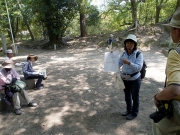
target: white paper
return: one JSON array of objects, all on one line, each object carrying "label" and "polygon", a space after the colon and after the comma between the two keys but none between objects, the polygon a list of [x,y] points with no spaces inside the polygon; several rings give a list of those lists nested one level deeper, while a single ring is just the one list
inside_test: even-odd
[{"label": "white paper", "polygon": [[115,52],[110,53],[112,52],[105,52],[104,63],[104,72],[118,72],[119,70],[119,62],[118,64],[119,58],[119,51],[113,51]]},{"label": "white paper", "polygon": [[20,63],[16,63],[15,66],[23,66],[24,64],[24,62],[18,62]]},{"label": "white paper", "polygon": [[44,76],[46,78],[47,77],[46,70],[47,69],[42,69],[38,71],[39,73],[40,74]]}]

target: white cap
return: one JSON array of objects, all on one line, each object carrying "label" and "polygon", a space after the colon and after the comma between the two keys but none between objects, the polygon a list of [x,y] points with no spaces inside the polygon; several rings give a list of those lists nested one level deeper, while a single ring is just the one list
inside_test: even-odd
[{"label": "white cap", "polygon": [[129,34],[124,42],[124,43],[128,40],[132,40],[137,43],[137,39],[135,35],[131,34]]},{"label": "white cap", "polygon": [[14,52],[10,49],[9,49],[5,52],[8,53],[12,53]]},{"label": "white cap", "polygon": [[110,34],[110,37],[113,37],[113,34]]}]

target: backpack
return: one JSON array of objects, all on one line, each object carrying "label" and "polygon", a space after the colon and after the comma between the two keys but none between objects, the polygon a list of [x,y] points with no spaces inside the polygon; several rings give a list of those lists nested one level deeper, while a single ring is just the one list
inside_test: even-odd
[{"label": "backpack", "polygon": [[[145,61],[143,59],[143,65],[141,70],[140,71],[141,75],[141,79],[143,79],[144,78],[146,74],[146,70],[147,66]],[[138,56],[141,52],[138,51],[136,54],[136,59]]]}]

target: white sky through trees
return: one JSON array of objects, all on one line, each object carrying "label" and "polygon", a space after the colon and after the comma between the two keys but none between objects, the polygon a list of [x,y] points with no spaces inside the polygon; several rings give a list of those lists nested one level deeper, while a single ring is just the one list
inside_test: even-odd
[{"label": "white sky through trees", "polygon": [[107,0],[92,0],[91,4],[97,6],[99,10],[102,10],[103,9],[103,5],[105,5],[106,1]]}]

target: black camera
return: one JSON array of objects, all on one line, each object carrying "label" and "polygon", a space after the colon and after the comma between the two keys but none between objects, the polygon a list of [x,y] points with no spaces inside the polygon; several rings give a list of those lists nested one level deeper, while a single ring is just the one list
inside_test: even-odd
[{"label": "black camera", "polygon": [[157,111],[149,115],[150,118],[153,119],[154,123],[157,123],[163,119],[163,118],[167,116],[169,119],[172,115],[172,111],[173,109],[170,101],[159,101],[158,107]]}]

